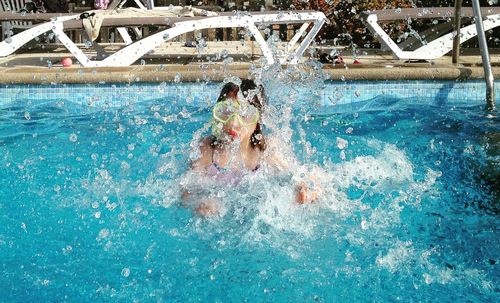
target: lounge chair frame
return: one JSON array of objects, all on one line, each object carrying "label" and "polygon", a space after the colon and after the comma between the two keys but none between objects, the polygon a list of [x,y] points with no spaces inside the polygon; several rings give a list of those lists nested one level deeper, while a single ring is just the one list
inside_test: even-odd
[{"label": "lounge chair frame", "polygon": [[[453,38],[455,35],[455,30],[449,33],[441,36],[412,51],[406,51],[401,48],[401,45],[396,44],[379,24],[379,22],[387,22],[409,18],[415,19],[430,18],[452,18],[454,15],[454,8],[449,8],[437,7],[435,8],[421,8],[375,11],[367,15],[364,21],[367,26],[383,46],[392,51],[395,58],[402,60],[433,60],[442,57],[453,49]],[[500,26],[500,8],[497,7],[481,8],[484,18],[483,22],[485,31]],[[475,24],[471,24],[460,29],[460,44],[476,36],[477,32]],[[462,10],[462,17],[474,17],[472,9],[463,7]]]},{"label": "lounge chair frame", "polygon": [[[12,14],[11,19],[23,20],[48,21],[11,37],[9,41],[0,41],[0,57],[4,57],[13,53],[29,41],[42,34],[53,31],[57,38],[84,67],[107,67],[128,66],[164,43],[186,33],[198,30],[221,28],[245,28],[250,31],[260,48],[265,59],[265,64],[270,65],[275,63],[286,64],[296,64],[326,21],[324,13],[313,11],[296,11],[282,12],[270,11],[268,12],[252,12],[222,13],[218,16],[208,17],[188,17],[166,18],[162,17],[140,18],[116,18],[103,20],[102,26],[113,26],[117,27],[145,25],[165,25],[171,27],[141,39],[130,44],[101,60],[93,60],[65,34],[65,30],[83,28],[82,21],[78,15],[44,14],[34,14],[30,16],[22,16],[18,14]],[[276,24],[299,24],[303,24],[280,55],[274,54],[259,30],[258,26]],[[0,13],[0,20],[8,18]],[[302,41],[298,43],[301,37]]]}]

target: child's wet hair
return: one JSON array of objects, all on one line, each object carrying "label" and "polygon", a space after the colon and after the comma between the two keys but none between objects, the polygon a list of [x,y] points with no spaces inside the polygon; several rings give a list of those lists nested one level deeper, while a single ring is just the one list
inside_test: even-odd
[{"label": "child's wet hair", "polygon": [[223,101],[228,98],[229,95],[234,95],[235,97],[238,93],[240,89],[240,87],[236,84],[232,82],[228,82],[222,87],[221,91],[217,100],[217,102],[219,102]]},{"label": "child's wet hair", "polygon": [[265,97],[264,89],[262,85],[257,86],[254,80],[248,79],[243,79],[240,85],[240,88],[245,98],[249,95],[250,91],[253,90],[255,91],[253,98],[248,102],[257,108],[260,112],[262,112],[263,106],[266,104],[267,100],[266,95]]},{"label": "child's wet hair", "polygon": [[[254,80],[248,79],[243,79],[240,85],[240,88],[244,97],[246,98],[249,96],[251,89],[255,92],[252,98],[248,102],[259,110],[260,113],[262,114],[263,107],[267,100],[265,96],[264,89],[262,85],[257,86]],[[256,128],[250,139],[253,146],[258,148],[263,151],[266,149],[266,144],[265,139],[262,132],[262,127],[260,121],[256,124]]]}]

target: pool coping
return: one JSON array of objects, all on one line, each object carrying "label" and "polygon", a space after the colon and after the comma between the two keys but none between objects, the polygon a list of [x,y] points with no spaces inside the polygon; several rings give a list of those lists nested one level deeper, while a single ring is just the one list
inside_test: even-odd
[{"label": "pool coping", "polygon": [[[0,85],[19,84],[81,84],[104,83],[125,83],[150,82],[154,83],[167,82],[202,82],[213,81],[218,82],[230,77],[251,78],[261,65],[259,60],[240,57],[235,57],[225,63],[220,61],[206,62],[191,54],[185,54],[181,52],[184,48],[176,48],[170,51],[176,53],[161,55],[141,60],[142,64],[125,67],[98,67],[88,68],[75,64],[66,68],[61,65],[61,59],[70,55],[64,50],[58,48],[47,53],[36,53],[32,52],[16,54],[0,59]],[[336,64],[328,63],[321,65],[316,61],[309,60],[300,65],[300,70],[305,72],[320,69],[325,73],[325,79],[355,81],[371,80],[476,80],[484,78],[484,70],[481,64],[481,56],[476,52],[469,51],[460,57],[460,64],[456,65],[452,64],[450,55],[428,62],[406,62],[395,59],[390,53],[374,50],[362,51],[363,55],[355,55],[344,52],[344,64]],[[490,55],[494,79],[500,79],[500,50],[493,49]],[[292,76],[304,76],[294,71],[294,67],[290,66]],[[354,58],[362,64],[354,64]]]},{"label": "pool coping", "polygon": [[[209,65],[201,63],[188,65],[174,64],[159,64],[142,66],[94,68],[75,67],[65,68],[61,66],[45,67],[26,66],[6,67],[0,68],[0,84],[60,84],[111,83],[160,82],[178,82],[221,81],[228,77],[248,78],[252,76],[253,65],[249,63],[225,64],[218,63]],[[392,65],[380,66],[364,66],[348,65],[344,67],[327,67],[323,66],[322,70],[326,74],[325,78],[335,80],[463,80],[482,79],[484,74],[483,66],[465,66],[416,64],[410,67],[408,64]],[[500,79],[500,67],[493,67],[493,72],[495,79]],[[304,71],[308,71],[309,67],[300,67]]]}]

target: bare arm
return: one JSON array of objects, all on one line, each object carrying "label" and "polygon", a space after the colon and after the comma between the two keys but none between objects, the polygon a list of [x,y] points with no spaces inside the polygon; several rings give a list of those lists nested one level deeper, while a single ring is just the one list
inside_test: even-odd
[{"label": "bare arm", "polygon": [[197,171],[200,172],[205,172],[207,168],[211,165],[212,161],[213,147],[211,146],[211,142],[210,138],[206,138],[200,142],[200,147],[199,145],[200,153],[200,157],[196,160],[191,163],[191,170]]},{"label": "bare arm", "polygon": [[[279,144],[276,139],[270,137],[267,143],[268,148],[265,152],[264,158],[266,163],[269,167],[273,168],[276,173],[281,173],[290,171],[290,162],[286,161]],[[294,163],[294,159],[291,159]]]},{"label": "bare arm", "polygon": [[[192,208],[195,213],[203,217],[212,217],[220,215],[220,206],[214,199],[207,196],[203,196],[204,192],[199,193],[199,188],[187,187],[182,190],[181,197],[184,206],[188,208]],[[210,138],[206,138],[200,142],[199,150],[200,154],[199,158],[195,160],[191,163],[189,171],[186,173],[186,177],[191,178],[198,178],[205,174],[208,168],[212,163],[212,159],[213,149]]]},{"label": "bare arm", "polygon": [[[199,158],[191,162],[189,170],[185,173],[185,178],[197,178],[199,174],[203,174],[211,162],[211,152],[212,154],[210,143],[208,138],[206,138],[200,142],[199,149],[200,154]],[[184,188],[182,191],[181,196],[184,205],[186,205],[188,200],[191,196],[190,188]]]},{"label": "bare arm", "polygon": [[[271,139],[269,143],[269,149],[265,158],[268,165],[277,173],[291,172],[292,174],[296,175],[298,166],[298,162],[290,150],[290,154],[293,156],[288,157],[288,162],[282,153],[276,141]],[[318,199],[321,189],[317,185],[316,179],[312,174],[308,173],[303,177],[294,177],[296,200],[297,203],[302,204],[313,203]]]}]

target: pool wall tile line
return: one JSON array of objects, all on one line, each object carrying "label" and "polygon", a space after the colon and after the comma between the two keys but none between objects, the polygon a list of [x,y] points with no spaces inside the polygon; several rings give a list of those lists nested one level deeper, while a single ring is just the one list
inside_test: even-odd
[{"label": "pool wall tile line", "polygon": [[[164,83],[110,84],[105,85],[85,84],[39,85],[0,85],[0,107],[15,103],[24,102],[75,102],[83,106],[98,107],[119,107],[132,105],[146,100],[163,99],[175,100],[175,105],[198,106],[208,106],[215,101],[222,85],[218,83]],[[331,106],[368,101],[379,98],[420,99],[432,100],[438,104],[445,102],[449,104],[463,104],[478,105],[485,102],[486,89],[484,81],[434,81],[412,80],[408,81],[325,81],[324,86],[311,93],[311,89],[305,84],[291,85],[268,91],[271,102],[279,102],[283,96],[289,96],[287,90],[294,90],[298,104],[312,103],[316,106]],[[495,93],[497,100],[500,95],[500,81],[495,81]]]}]

